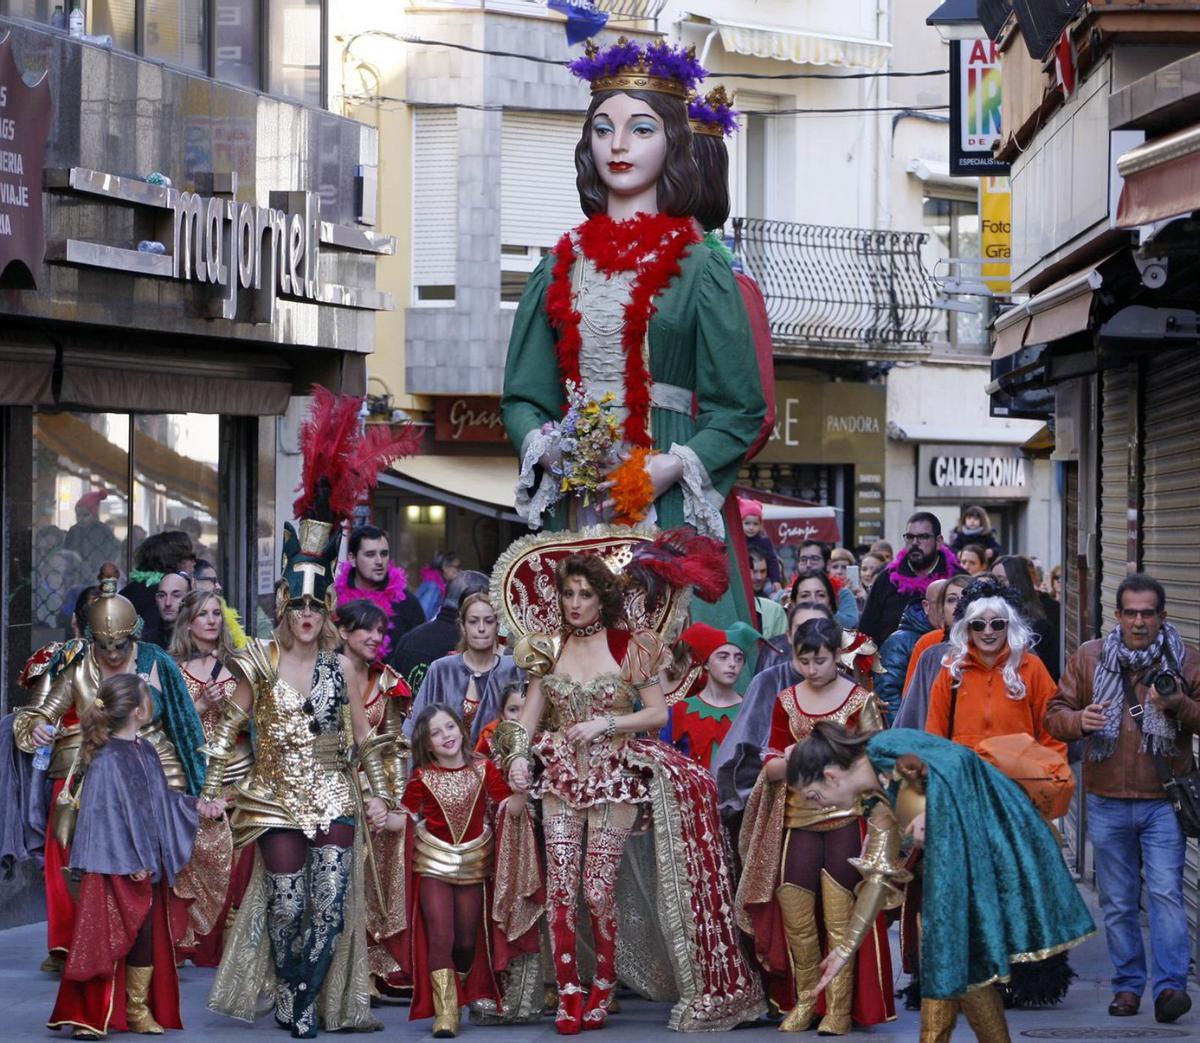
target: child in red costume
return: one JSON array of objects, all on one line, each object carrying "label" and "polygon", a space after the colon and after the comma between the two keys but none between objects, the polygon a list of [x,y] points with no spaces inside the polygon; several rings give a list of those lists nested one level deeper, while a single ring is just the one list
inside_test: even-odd
[{"label": "child in red costume", "polygon": [[[492,883],[496,845],[491,822],[501,834],[510,818],[514,827],[531,831],[523,794],[514,794],[493,761],[469,752],[464,744],[468,732],[457,712],[442,703],[426,707],[415,720],[412,737],[413,771],[401,803],[417,819],[413,865],[413,994],[410,1019],[434,1016],[433,1037],[450,1038],[457,1035],[460,1005],[487,999],[499,1004],[503,996],[494,976],[507,962],[504,940],[490,939]],[[513,949],[531,951],[539,943],[533,927],[513,943]]]},{"label": "child in red costume", "polygon": [[223,813],[224,801],[200,801],[169,789],[157,753],[137,732],[154,714],[148,685],[134,674],[120,674],[103,682],[95,700],[82,714],[84,741],[82,755],[88,770],[81,788],[79,818],[70,852],[71,870],[82,873],[73,938],[49,1027],[74,1026],[75,1038],[96,1039],[113,1030],[158,1035],[166,1028],[182,1028],[172,922],[170,887],[191,856],[200,817],[215,818]]}]

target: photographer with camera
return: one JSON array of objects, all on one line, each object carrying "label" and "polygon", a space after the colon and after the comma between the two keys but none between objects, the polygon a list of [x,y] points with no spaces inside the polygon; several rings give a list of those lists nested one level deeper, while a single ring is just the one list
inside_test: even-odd
[{"label": "photographer with camera", "polygon": [[1182,891],[1186,836],[1200,835],[1200,782],[1193,759],[1193,736],[1200,731],[1200,653],[1184,645],[1176,628],[1166,621],[1165,590],[1156,579],[1140,573],[1127,576],[1117,588],[1116,627],[1103,639],[1083,643],[1069,661],[1045,716],[1046,729],[1061,741],[1087,740],[1083,771],[1088,823],[1109,954],[1114,967],[1110,1016],[1135,1016],[1148,978],[1139,914],[1142,866],[1147,887],[1155,1017],[1158,1022],[1174,1022],[1191,1008],[1187,988],[1190,942]]}]

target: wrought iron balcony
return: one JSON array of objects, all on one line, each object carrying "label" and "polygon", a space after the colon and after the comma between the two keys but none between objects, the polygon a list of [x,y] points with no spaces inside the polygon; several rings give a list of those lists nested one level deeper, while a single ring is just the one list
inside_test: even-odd
[{"label": "wrought iron balcony", "polygon": [[734,249],[748,274],[755,278],[764,294],[776,353],[883,361],[909,359],[927,354],[932,333],[941,319],[933,304],[936,287],[921,258],[927,234],[793,223],[752,218],[733,218]]}]

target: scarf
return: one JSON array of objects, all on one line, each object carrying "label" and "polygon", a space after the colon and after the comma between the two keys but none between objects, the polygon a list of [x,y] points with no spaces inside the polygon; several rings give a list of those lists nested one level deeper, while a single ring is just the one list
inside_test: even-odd
[{"label": "scarf", "polygon": [[433,583],[444,597],[446,588],[446,583],[441,569],[437,569],[430,566],[426,566],[421,569],[420,577],[422,584],[427,583]]},{"label": "scarf", "polygon": [[931,583],[936,580],[950,578],[959,567],[957,559],[950,547],[944,544],[938,548],[941,561],[932,571],[924,575],[918,575],[902,571],[901,567],[906,560],[909,553],[908,549],[902,550],[887,567],[888,579],[900,594],[910,599],[918,596],[923,597]]},{"label": "scarf", "polygon": [[[1102,730],[1091,735],[1087,759],[1095,762],[1106,760],[1115,750],[1121,731],[1125,702],[1122,670],[1138,676],[1165,659],[1168,664],[1182,664],[1184,656],[1183,642],[1176,628],[1165,622],[1155,640],[1149,648],[1137,651],[1129,649],[1123,642],[1121,627],[1114,628],[1104,640],[1102,652],[1093,676],[1093,701],[1104,709],[1106,722]],[[1152,687],[1147,689],[1142,706],[1140,752],[1171,758],[1175,753],[1176,723],[1155,706],[1151,698]]]},{"label": "scarf", "polygon": [[389,564],[386,584],[383,589],[364,588],[352,586],[351,581],[354,574],[353,561],[347,560],[340,567],[334,583],[338,606],[356,600],[369,600],[384,612],[388,621],[387,631],[376,657],[377,662],[384,662],[392,647],[391,634],[395,604],[406,600],[406,574],[396,566]]}]

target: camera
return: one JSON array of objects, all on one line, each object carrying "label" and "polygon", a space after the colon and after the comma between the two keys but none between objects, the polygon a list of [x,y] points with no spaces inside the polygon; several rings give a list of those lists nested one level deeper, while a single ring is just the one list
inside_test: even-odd
[{"label": "camera", "polygon": [[1161,697],[1170,699],[1179,694],[1183,686],[1182,679],[1178,674],[1166,667],[1162,667],[1145,676],[1143,683],[1149,687],[1153,687],[1156,693]]}]

